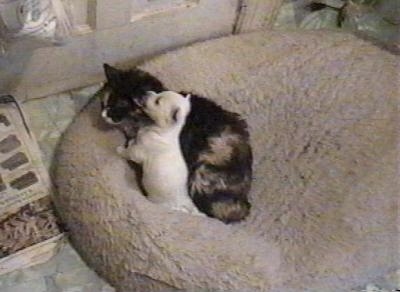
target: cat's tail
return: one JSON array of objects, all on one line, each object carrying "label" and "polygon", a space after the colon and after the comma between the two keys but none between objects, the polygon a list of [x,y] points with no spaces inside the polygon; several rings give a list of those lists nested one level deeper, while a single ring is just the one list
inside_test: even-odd
[{"label": "cat's tail", "polygon": [[211,195],[203,196],[199,197],[195,197],[194,201],[198,208],[209,216],[216,218],[226,223],[232,223],[240,221],[247,217],[250,212],[250,205],[248,201],[241,198],[237,198],[237,196],[233,196],[230,194],[222,192],[218,192]]}]

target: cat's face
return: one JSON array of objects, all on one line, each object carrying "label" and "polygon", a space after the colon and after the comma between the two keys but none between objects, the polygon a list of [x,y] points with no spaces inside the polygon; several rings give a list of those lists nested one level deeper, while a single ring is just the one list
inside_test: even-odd
[{"label": "cat's face", "polygon": [[138,113],[138,109],[134,102],[127,98],[124,98],[114,92],[112,89],[106,88],[101,104],[102,104],[102,116],[107,123],[115,125],[119,124],[129,117],[134,115]]},{"label": "cat's face", "polygon": [[184,124],[186,118],[190,111],[190,95],[182,95],[178,93],[171,91],[164,91],[160,93],[156,93],[150,90],[141,101],[137,103],[142,109],[155,123],[158,127],[167,129],[170,128],[178,127]]},{"label": "cat's face", "polygon": [[104,64],[104,69],[107,81],[105,85],[105,93],[102,102],[102,116],[109,124],[119,124],[125,120],[133,117],[140,116],[141,112],[140,108],[137,106],[148,91],[155,91],[157,92],[165,90],[161,82],[149,74],[138,69],[134,69],[129,71],[123,71]]}]

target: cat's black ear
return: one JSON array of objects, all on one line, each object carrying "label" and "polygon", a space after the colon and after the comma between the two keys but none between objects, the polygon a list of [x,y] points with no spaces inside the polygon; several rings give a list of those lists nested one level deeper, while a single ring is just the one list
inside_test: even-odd
[{"label": "cat's black ear", "polygon": [[171,114],[172,120],[174,123],[178,122],[180,110],[179,108],[176,108],[172,110]]},{"label": "cat's black ear", "polygon": [[112,83],[118,80],[120,75],[121,71],[105,63],[103,66],[105,74],[106,77],[108,82]]}]

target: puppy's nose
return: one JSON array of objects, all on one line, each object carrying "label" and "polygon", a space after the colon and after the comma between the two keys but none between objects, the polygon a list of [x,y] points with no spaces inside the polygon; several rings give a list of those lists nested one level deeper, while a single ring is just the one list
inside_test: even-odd
[{"label": "puppy's nose", "polygon": [[144,106],[147,99],[147,97],[145,96],[143,96],[139,99],[134,99],[134,103],[140,108],[142,108]]},{"label": "puppy's nose", "polygon": [[153,91],[148,91],[139,99],[135,99],[135,103],[139,106],[141,107],[145,107],[145,106],[147,102],[147,100],[152,96],[157,94]]}]

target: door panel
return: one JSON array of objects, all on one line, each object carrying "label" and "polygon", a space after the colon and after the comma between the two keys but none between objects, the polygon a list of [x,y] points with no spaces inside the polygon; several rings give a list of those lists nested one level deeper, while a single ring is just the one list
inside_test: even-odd
[{"label": "door panel", "polygon": [[178,10],[186,8],[191,8],[197,6],[200,2],[197,0],[150,0],[136,1],[131,1],[132,5],[131,10],[131,22],[139,20],[145,17],[152,16],[170,11]]},{"label": "door panel", "polygon": [[257,30],[264,28],[270,28],[272,27],[278,13],[280,7],[281,7],[285,0],[241,0],[238,4],[238,18],[235,24],[234,29],[234,33],[247,32]]},{"label": "door panel", "polygon": [[231,33],[236,16],[237,4],[236,0],[130,0],[72,0],[74,5],[74,15],[75,25],[72,38],[63,46],[55,46],[32,49],[29,42],[21,41],[12,44],[6,58],[0,58],[0,92],[14,93],[19,99],[35,98],[97,82],[103,79],[102,65],[105,61],[113,64],[118,63],[126,66],[135,63],[144,58],[174,48],[197,41],[211,38]]}]

